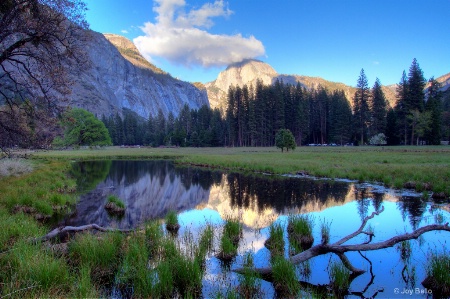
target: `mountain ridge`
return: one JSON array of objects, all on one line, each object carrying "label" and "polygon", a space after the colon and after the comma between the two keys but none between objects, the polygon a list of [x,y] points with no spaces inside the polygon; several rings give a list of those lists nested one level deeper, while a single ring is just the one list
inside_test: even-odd
[{"label": "mountain ridge", "polygon": [[[261,79],[264,85],[272,84],[277,80],[281,80],[285,83],[295,85],[299,83],[303,86],[308,89],[316,88],[320,85],[331,91],[338,89],[342,89],[351,105],[353,97],[356,91],[356,87],[350,86],[343,83],[330,81],[320,77],[314,77],[303,75],[299,75],[279,74],[267,63],[257,60],[248,59],[239,63],[235,63],[230,65],[223,71],[219,74],[216,80],[206,83],[205,86],[206,87],[211,108],[226,109],[227,95],[228,89],[230,85],[238,86],[242,87],[245,84],[255,86],[256,80]],[[396,90],[397,84],[382,85],[382,89],[388,102],[391,107],[395,106],[396,98]],[[447,90],[450,86],[450,73],[448,73],[435,79],[443,85],[441,90]],[[274,71],[267,72],[268,68]],[[244,79],[242,74],[247,74]],[[255,70],[256,67],[256,71],[252,73],[251,70]],[[258,73],[262,73],[261,77]],[[260,67],[261,71],[257,69]]]}]

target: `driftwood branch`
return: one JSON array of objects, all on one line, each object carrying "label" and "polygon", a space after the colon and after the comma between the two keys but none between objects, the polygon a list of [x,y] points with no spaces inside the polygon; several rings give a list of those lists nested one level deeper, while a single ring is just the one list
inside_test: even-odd
[{"label": "driftwood branch", "polygon": [[[434,231],[446,231],[450,232],[450,228],[448,223],[441,225],[435,224],[422,227],[412,232],[396,236],[384,241],[375,243],[368,243],[372,240],[373,234],[369,233],[363,231],[368,221],[385,210],[383,206],[379,211],[373,213],[364,219],[359,229],[353,233],[332,244],[321,244],[314,246],[307,250],[291,257],[290,259],[293,264],[296,264],[304,262],[310,259],[324,254],[333,253],[339,257],[345,266],[351,271],[353,275],[360,275],[366,271],[353,266],[345,255],[346,252],[361,251],[369,251],[387,248],[391,247],[400,242],[409,240],[416,239],[421,235],[427,232]],[[367,234],[370,238],[369,242],[352,245],[342,245],[346,242],[361,234]],[[270,276],[272,272],[272,267],[266,267],[253,269],[258,273],[264,276]],[[240,268],[233,270],[238,273],[243,273],[244,268]]]},{"label": "driftwood branch", "polygon": [[102,232],[119,232],[126,233],[131,232],[134,230],[124,229],[106,228],[98,225],[96,224],[86,224],[88,225],[78,226],[69,226],[59,227],[54,229],[44,236],[33,240],[34,243],[38,243],[48,241],[65,235],[68,233],[79,232],[87,230],[96,230]]}]

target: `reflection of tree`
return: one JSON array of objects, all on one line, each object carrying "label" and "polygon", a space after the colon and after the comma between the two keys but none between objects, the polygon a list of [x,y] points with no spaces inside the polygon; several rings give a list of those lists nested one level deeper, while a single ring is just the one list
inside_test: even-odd
[{"label": "reflection of tree", "polygon": [[398,203],[398,206],[402,214],[403,219],[404,221],[408,215],[411,226],[415,229],[417,228],[421,221],[424,213],[426,209],[426,202],[424,202],[417,197],[405,197],[404,195]]},{"label": "reflection of tree", "polygon": [[109,172],[111,167],[112,161],[96,161],[94,162],[85,162],[73,163],[72,168],[70,172],[72,176],[76,179],[78,191],[85,193],[93,189],[101,182],[105,179]]},{"label": "reflection of tree", "polygon": [[362,221],[367,215],[370,204],[370,199],[368,195],[368,191],[365,189],[361,189],[355,193],[355,198],[357,202],[357,205],[358,213]]},{"label": "reflection of tree", "polygon": [[372,204],[375,210],[375,211],[379,211],[381,207],[383,201],[384,195],[385,194],[379,193],[373,193],[372,196]]},{"label": "reflection of tree", "polygon": [[339,202],[343,202],[348,192],[349,185],[345,183],[326,181],[322,181],[306,180],[295,178],[252,176],[235,173],[231,173],[227,175],[231,205],[246,208],[253,206],[257,207],[257,211],[262,211],[268,208],[274,208],[277,212],[281,213],[290,208],[301,208],[312,202],[324,205],[331,200]]},{"label": "reflection of tree", "polygon": [[222,173],[218,171],[204,170],[204,169],[188,167],[175,167],[175,173],[179,176],[182,183],[185,188],[189,189],[191,185],[199,185],[205,190],[209,190],[212,185],[217,185],[221,183],[222,177]]}]

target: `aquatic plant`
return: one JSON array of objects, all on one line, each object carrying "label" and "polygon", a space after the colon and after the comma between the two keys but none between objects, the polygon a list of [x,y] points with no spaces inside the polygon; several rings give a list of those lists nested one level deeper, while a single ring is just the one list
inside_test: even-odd
[{"label": "aquatic plant", "polygon": [[103,233],[100,237],[90,233],[85,233],[77,234],[75,238],[69,242],[68,248],[69,250],[69,258],[74,265],[83,266],[85,265],[90,267],[91,271],[91,277],[96,282],[105,285],[112,283],[116,272],[120,264],[120,260],[121,248],[124,237],[121,233],[115,232],[110,233]]},{"label": "aquatic plant", "polygon": [[272,271],[273,285],[277,293],[282,297],[287,297],[296,296],[300,290],[300,285],[296,276],[295,269],[294,265],[288,260],[283,257],[279,256],[275,256],[272,260]]},{"label": "aquatic plant", "polygon": [[166,229],[171,232],[177,232],[180,227],[178,220],[178,216],[176,211],[172,210],[170,210],[166,215],[165,219],[166,225]]},{"label": "aquatic plant", "polygon": [[335,262],[332,262],[329,268],[330,282],[330,286],[333,291],[337,294],[340,294],[347,291],[350,285],[350,272],[342,263],[334,261]]},{"label": "aquatic plant", "polygon": [[433,296],[442,297],[450,297],[450,257],[447,251],[445,249],[443,253],[433,253],[433,252],[429,254],[428,263],[426,267],[427,272],[427,276],[422,283],[423,286],[433,291]]},{"label": "aquatic plant", "polygon": [[270,225],[269,230],[269,238],[265,241],[264,245],[271,251],[271,255],[272,257],[279,256],[284,256],[284,248],[285,244],[284,237],[284,231],[282,225],[279,223],[275,223],[275,222]]},{"label": "aquatic plant", "polygon": [[124,215],[125,211],[125,205],[121,199],[114,195],[109,195],[107,199],[107,202],[104,208],[106,209],[109,214],[113,215],[120,216]]},{"label": "aquatic plant", "polygon": [[254,263],[252,253],[248,252],[243,257],[244,262],[243,263],[243,268],[244,270],[238,278],[239,283],[238,290],[239,295],[243,298],[261,298],[262,293],[260,289],[261,283],[260,279],[260,275],[254,270]]},{"label": "aquatic plant", "polygon": [[226,217],[225,225],[224,226],[224,230],[223,234],[229,237],[232,242],[237,244],[241,236],[242,230],[242,225],[239,221],[239,219],[230,217]]},{"label": "aquatic plant", "polygon": [[241,237],[242,231],[242,225],[237,218],[227,217],[225,223],[220,243],[220,251],[217,257],[222,260],[226,261],[230,261],[234,257],[237,255],[238,244]]},{"label": "aquatic plant", "polygon": [[288,218],[288,224],[287,229],[290,242],[294,248],[299,251],[302,251],[310,248],[314,242],[314,238],[312,234],[312,230],[314,221],[312,217],[307,215],[290,215]]},{"label": "aquatic plant", "polygon": [[331,223],[323,221],[322,223],[321,221],[321,243],[324,244],[328,244],[330,239],[330,231]]},{"label": "aquatic plant", "polygon": [[409,263],[412,251],[410,241],[403,241],[397,244],[396,243],[396,248],[400,253],[401,260],[405,263]]}]

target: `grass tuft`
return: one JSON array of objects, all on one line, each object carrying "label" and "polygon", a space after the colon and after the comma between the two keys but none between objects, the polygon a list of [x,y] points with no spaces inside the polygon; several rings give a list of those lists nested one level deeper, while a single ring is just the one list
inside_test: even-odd
[{"label": "grass tuft", "polygon": [[423,286],[433,291],[433,296],[442,297],[450,297],[450,257],[446,251],[440,254],[434,253],[430,253],[428,260],[427,269],[427,277],[422,283]]},{"label": "grass tuft", "polygon": [[313,225],[314,223],[313,218],[307,215],[291,215],[288,219],[288,227],[287,227],[289,239],[291,246],[294,250],[294,252],[300,252],[309,249],[312,245],[314,241],[312,234]]},{"label": "grass tuft", "polygon": [[269,228],[269,237],[265,242],[265,246],[271,251],[271,255],[272,257],[279,256],[283,257],[284,255],[284,248],[285,244],[284,237],[284,231],[282,225],[279,223],[272,223],[270,227]]},{"label": "grass tuft", "polygon": [[272,271],[273,283],[274,287],[278,294],[282,297],[288,297],[295,296],[299,293],[300,289],[300,285],[296,276],[295,269],[294,265],[288,260],[280,256],[276,256],[273,260],[272,265]]},{"label": "grass tuft", "polygon": [[350,285],[350,272],[342,263],[338,262],[333,262],[330,266],[329,272],[330,278],[330,285],[334,292],[338,294],[345,293],[348,289]]}]

